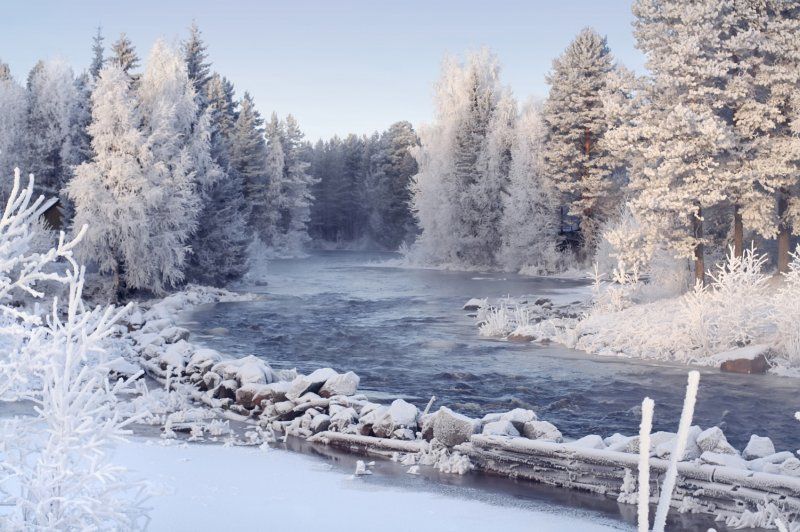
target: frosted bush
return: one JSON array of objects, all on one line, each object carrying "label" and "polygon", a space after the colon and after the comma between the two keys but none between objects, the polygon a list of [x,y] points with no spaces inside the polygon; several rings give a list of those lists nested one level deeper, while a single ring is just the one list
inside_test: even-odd
[{"label": "frosted bush", "polygon": [[[710,282],[708,286],[697,285],[694,289],[682,296],[646,302],[647,286],[637,282],[634,276],[624,276],[620,271],[615,283],[604,281],[600,273],[596,272],[595,305],[589,315],[575,326],[576,347],[589,352],[615,354],[672,360],[689,363],[712,363],[710,356],[718,352],[760,341],[767,341],[770,337],[773,300],[768,295],[768,276],[762,273],[766,258],[750,248],[741,259],[731,254],[709,274]],[[785,311],[784,327],[789,329],[793,319],[792,308],[796,309],[796,316],[800,317],[800,304]],[[678,285],[682,282],[682,276],[677,276],[668,282]],[[787,335],[787,342],[800,342],[796,336]]]},{"label": "frosted bush", "polygon": [[763,267],[767,259],[766,255],[757,253],[754,248],[746,250],[741,258],[736,256],[731,248],[725,262],[718,265],[715,272],[709,274],[711,282],[707,288],[698,284],[683,300],[684,319],[687,323],[687,331],[694,345],[699,347],[706,355],[730,347],[747,345],[756,337],[761,336],[768,324],[769,312],[769,299],[764,295],[768,278],[763,272]]},{"label": "frosted bush", "polygon": [[[16,341],[6,342],[0,360],[0,400],[26,399],[35,405],[36,416],[22,416],[0,423],[0,504],[11,509],[3,515],[5,528],[13,530],[77,530],[134,529],[144,526],[140,488],[123,479],[123,471],[109,462],[107,455],[108,444],[126,435],[128,425],[139,418],[123,414],[118,405],[117,395],[127,390],[137,376],[111,384],[104,343],[115,330],[115,323],[127,310],[112,307],[89,309],[83,303],[84,270],[72,259],[72,250],[85,233],[85,226],[71,242],[61,233],[57,246],[43,253],[35,248],[38,219],[53,204],[41,197],[32,202],[33,177],[23,191],[17,169],[12,191],[0,222],[0,313],[5,321],[2,333]],[[50,312],[46,314],[15,304],[20,293],[33,298],[45,298],[44,286],[54,282],[64,284],[68,289],[65,305],[59,305],[59,297],[53,297]]]},{"label": "frosted bush", "polygon": [[534,313],[532,309],[509,298],[497,302],[496,306],[484,306],[479,309],[477,318],[480,324],[479,329],[480,336],[493,337],[506,336],[519,328],[531,325],[534,321]]}]

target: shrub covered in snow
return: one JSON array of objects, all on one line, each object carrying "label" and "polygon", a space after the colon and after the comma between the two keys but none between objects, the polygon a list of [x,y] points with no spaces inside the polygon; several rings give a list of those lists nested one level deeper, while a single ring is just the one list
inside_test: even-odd
[{"label": "shrub covered in snow", "polygon": [[[15,184],[0,222],[0,311],[4,320],[2,332],[6,340],[0,364],[0,400],[26,399],[34,403],[36,414],[5,421],[0,426],[0,493],[2,504],[12,509],[3,516],[11,529],[48,529],[67,530],[90,529],[132,529],[143,525],[139,494],[127,492],[137,487],[124,481],[122,470],[112,465],[107,458],[107,445],[126,434],[125,427],[137,418],[123,415],[117,407],[117,396],[139,375],[111,384],[109,376],[122,366],[109,360],[103,343],[115,330],[115,323],[128,309],[102,308],[88,309],[83,302],[84,270],[72,259],[72,249],[85,232],[81,230],[73,241],[66,241],[62,233],[56,246],[43,254],[32,250],[38,219],[52,203],[40,198],[32,202],[33,177],[25,190],[20,188],[19,171],[15,175]],[[63,283],[69,289],[64,305],[54,296],[49,314],[13,304],[20,292],[35,298],[44,298],[43,282]]]}]

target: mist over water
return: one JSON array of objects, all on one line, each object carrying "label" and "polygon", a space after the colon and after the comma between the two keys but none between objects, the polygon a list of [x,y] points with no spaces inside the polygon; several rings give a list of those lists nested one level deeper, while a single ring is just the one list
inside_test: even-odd
[{"label": "mist over water", "polygon": [[[444,404],[471,417],[518,407],[534,409],[540,417],[553,423],[569,438],[594,433],[608,436],[616,432],[631,435],[638,433],[641,400],[647,395],[656,401],[654,430],[676,431],[689,368],[632,359],[597,357],[555,345],[522,344],[480,338],[475,322],[461,307],[471,297],[531,296],[552,298],[555,302],[571,302],[585,297],[584,281],[525,277],[506,273],[455,272],[387,267],[380,264],[397,256],[391,253],[318,252],[305,259],[273,260],[259,286],[244,286],[240,289],[264,294],[262,301],[221,303],[199,308],[186,318],[194,340],[234,356],[252,354],[263,358],[276,368],[295,368],[304,373],[327,365],[339,371],[354,370],[361,378],[360,390],[382,403],[401,397],[423,408],[433,394],[437,397],[434,408]],[[792,416],[800,407],[796,380],[781,377],[724,374],[713,368],[701,368],[701,382],[694,422],[705,428],[719,424],[732,444],[741,450],[752,433],[770,436],[780,451],[800,448],[800,426]]]}]

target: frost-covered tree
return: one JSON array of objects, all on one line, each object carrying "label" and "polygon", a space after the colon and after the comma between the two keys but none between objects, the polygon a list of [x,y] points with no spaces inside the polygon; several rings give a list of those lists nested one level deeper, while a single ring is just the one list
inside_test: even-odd
[{"label": "frost-covered tree", "polygon": [[286,248],[297,250],[308,242],[308,224],[310,220],[310,206],[314,199],[311,190],[315,181],[313,177],[309,172],[308,152],[303,133],[293,115],[289,114],[285,120],[285,128],[286,140],[285,155],[287,182],[285,193],[288,205],[286,212],[281,215],[282,230],[286,235]]},{"label": "frost-covered tree", "polygon": [[208,92],[206,98],[210,127],[209,148],[212,159],[220,167],[222,174],[217,181],[203,189],[203,207],[199,216],[200,223],[192,241],[192,253],[189,258],[186,270],[187,279],[205,284],[220,285],[240,278],[246,271],[246,250],[251,238],[247,227],[248,207],[245,201],[242,181],[237,171],[231,165],[232,140],[236,118],[232,85],[215,73],[207,84]]},{"label": "frost-covered tree", "polygon": [[137,89],[142,132],[146,147],[152,157],[151,165],[145,170],[150,183],[150,192],[156,197],[148,213],[150,230],[148,255],[137,264],[150,280],[148,288],[157,294],[184,281],[184,266],[190,249],[189,242],[197,227],[199,210],[201,206],[199,188],[210,186],[219,179],[220,169],[211,159],[209,150],[208,119],[198,120],[198,110],[194,90],[182,58],[178,52],[161,41],[157,41],[152,50]]},{"label": "frost-covered tree", "polygon": [[243,181],[244,191],[250,212],[248,219],[248,223],[251,233],[263,241],[269,233],[271,215],[269,211],[267,166],[266,165],[267,153],[263,127],[263,119],[255,107],[254,101],[249,94],[245,93],[239,105],[238,116],[235,122],[231,139],[230,164],[233,169]]},{"label": "frost-covered tree", "polygon": [[[730,6],[734,29],[726,44],[735,75],[729,76],[728,96],[732,102],[733,120],[739,144],[737,159],[741,166],[737,175],[740,186],[735,190],[739,225],[743,217],[745,224],[767,238],[778,237],[778,270],[788,272],[789,258],[789,232],[800,233],[800,193],[798,189],[800,170],[800,39],[800,8],[796,3],[779,0],[766,0],[762,2],[735,2]],[[740,249],[741,228],[737,227],[737,245]]]},{"label": "frost-covered tree", "polygon": [[104,38],[102,34],[102,28],[98,26],[95,36],[93,37],[92,52],[92,61],[90,65],[89,72],[93,79],[97,79],[106,61],[105,56]]},{"label": "frost-covered tree", "polygon": [[[39,61],[28,76],[26,135],[25,139],[26,153],[25,169],[37,176],[37,188],[50,196],[57,196],[71,177],[71,165],[76,162],[74,139],[74,129],[75,108],[79,100],[73,72],[69,65],[60,60]],[[51,222],[58,224],[58,218],[51,218]]]},{"label": "frost-covered tree", "polygon": [[199,28],[193,23],[190,29],[189,39],[182,44],[182,51],[188,76],[194,88],[198,116],[192,127],[197,190],[201,204],[197,228],[190,241],[191,251],[186,267],[186,279],[205,284],[222,285],[243,275],[246,265],[246,249],[249,239],[246,224],[247,209],[245,204],[241,180],[230,165],[231,141],[235,119],[235,108],[232,85],[218,75],[211,74],[206,46],[202,40]]},{"label": "frost-covered tree", "polygon": [[504,198],[503,218],[501,227],[502,245],[498,255],[498,261],[505,269],[518,270],[524,267],[533,267],[542,272],[552,271],[557,265],[558,254],[556,249],[560,227],[560,213],[559,192],[546,169],[544,159],[547,128],[542,117],[541,105],[528,103],[524,108],[514,130],[508,190]]},{"label": "frost-covered tree", "polygon": [[563,54],[554,60],[552,70],[547,78],[551,90],[542,111],[548,132],[545,156],[548,171],[566,200],[570,215],[578,217],[585,252],[591,252],[595,245],[599,227],[607,217],[613,205],[615,169],[608,150],[603,141],[607,126],[602,97],[610,73],[614,67],[606,39],[590,28],[586,28],[572,41]]},{"label": "frost-covered tree", "polygon": [[278,119],[277,114],[273,112],[270,119],[265,128],[266,148],[266,168],[267,190],[266,197],[267,204],[263,218],[265,225],[265,229],[262,239],[263,243],[272,249],[279,245],[279,224],[281,213],[285,208],[283,193],[286,165],[284,148],[285,136],[283,125]]},{"label": "frost-covered tree", "polygon": [[12,78],[9,69],[5,63],[0,62],[0,199],[5,201],[13,185],[12,175],[15,167],[22,166],[25,162],[22,158],[25,141],[27,110],[27,99],[25,89]]},{"label": "frost-covered tree", "polygon": [[93,160],[76,167],[74,179],[68,184],[67,193],[75,208],[74,226],[79,229],[86,223],[89,227],[77,252],[80,259],[97,265],[101,273],[110,273],[113,277],[115,295],[123,295],[128,289],[149,287],[150,280],[147,270],[139,266],[148,260],[151,229],[149,217],[155,202],[160,199],[160,191],[153,189],[147,174],[152,162],[139,128],[139,120],[127,75],[114,63],[102,70],[92,97],[92,122],[88,129],[92,139]]},{"label": "frost-covered tree", "polygon": [[513,122],[511,110],[515,108],[508,94],[500,86],[498,61],[487,49],[469,55],[464,64],[451,59],[446,60],[436,94],[437,117],[433,126],[420,130],[421,147],[414,152],[420,169],[413,183],[413,203],[421,233],[414,250],[422,259],[446,264],[484,267],[493,265],[500,242],[497,224],[502,212],[502,191],[507,183],[508,154],[507,131]]},{"label": "frost-covered tree", "polygon": [[736,137],[730,122],[719,110],[726,97],[724,80],[732,65],[720,43],[727,2],[691,2],[680,0],[639,0],[634,5],[634,31],[638,46],[647,56],[647,66],[653,77],[640,84],[636,112],[632,120],[618,123],[609,135],[614,146],[626,153],[629,167],[632,206],[650,242],[670,249],[679,256],[695,259],[695,278],[701,282],[704,277],[704,212],[725,200],[734,174],[727,163],[737,146]]},{"label": "frost-covered tree", "polygon": [[138,78],[138,74],[131,72],[138,68],[140,60],[138,55],[132,42],[123,31],[117,41],[112,44],[111,50],[113,55],[108,59],[119,67],[134,81]]},{"label": "frost-covered tree", "polygon": [[194,21],[190,27],[190,34],[188,40],[183,43],[182,49],[187,68],[188,74],[193,83],[195,91],[199,98],[200,107],[204,110],[206,103],[206,99],[208,92],[208,84],[211,78],[211,66],[208,60],[208,54],[206,46],[202,39],[202,34],[197,25]]}]

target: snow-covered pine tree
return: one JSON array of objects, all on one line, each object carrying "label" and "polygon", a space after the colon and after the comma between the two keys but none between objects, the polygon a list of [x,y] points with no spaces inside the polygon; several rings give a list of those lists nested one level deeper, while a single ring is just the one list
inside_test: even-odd
[{"label": "snow-covered pine tree", "polygon": [[558,267],[557,261],[558,255],[557,248],[560,225],[560,194],[546,169],[544,157],[547,128],[542,117],[541,105],[529,101],[524,108],[516,124],[511,152],[508,192],[504,196],[503,217],[501,227],[502,245],[498,255],[498,262],[504,269],[515,271],[525,268],[533,268],[540,272],[549,272]]},{"label": "snow-covered pine tree", "polygon": [[262,234],[262,240],[267,247],[275,249],[281,246],[280,237],[281,231],[279,225],[286,206],[284,192],[286,176],[285,171],[286,166],[284,149],[285,137],[283,124],[278,119],[277,115],[274,111],[265,127],[266,148],[267,154],[266,160],[267,182],[267,207],[263,219],[266,224],[265,230]]},{"label": "snow-covered pine tree", "polygon": [[377,146],[371,158],[372,170],[369,175],[366,187],[369,207],[368,226],[369,237],[374,242],[387,249],[394,250],[414,236],[416,231],[415,220],[410,206],[411,196],[410,186],[412,177],[418,172],[418,165],[410,151],[420,142],[412,125],[405,120],[391,125],[390,128],[370,143]]},{"label": "snow-covered pine tree", "polygon": [[242,180],[230,163],[231,144],[236,117],[232,85],[218,74],[214,74],[207,85],[206,108],[210,127],[208,140],[211,159],[220,167],[222,174],[215,182],[201,189],[203,205],[199,218],[199,226],[192,239],[192,252],[187,261],[186,278],[192,281],[210,285],[221,285],[240,278],[246,272],[246,254],[250,236],[247,226],[248,207],[245,202]]},{"label": "snow-covered pine tree", "polygon": [[244,193],[250,211],[248,221],[249,230],[255,237],[263,240],[268,234],[270,223],[270,218],[268,196],[268,182],[266,162],[267,158],[266,144],[264,139],[263,120],[256,108],[253,100],[249,93],[245,93],[239,104],[238,116],[235,122],[231,141],[230,162],[231,167],[243,181]]},{"label": "snow-covered pine tree", "polygon": [[193,22],[189,38],[181,47],[189,79],[194,86],[198,117],[193,128],[194,158],[198,161],[197,190],[201,205],[198,228],[190,240],[191,253],[186,263],[186,276],[188,280],[213,285],[222,285],[243,275],[246,268],[246,249],[249,242],[246,226],[247,209],[245,205],[241,181],[230,166],[230,147],[235,115],[232,85],[218,75],[211,75],[206,46],[202,40],[199,28]]},{"label": "snow-covered pine tree", "polygon": [[0,60],[0,200],[5,202],[13,186],[13,169],[24,164],[22,157],[25,140],[27,109],[27,99],[25,89],[14,80],[7,65]]},{"label": "snow-covered pine tree", "polygon": [[614,69],[613,60],[606,39],[590,28],[584,28],[560,56],[554,60],[552,70],[547,78],[551,90],[542,110],[548,133],[546,145],[545,160],[549,172],[569,207],[569,214],[579,218],[584,256],[592,253],[598,236],[598,229],[613,208],[615,189],[613,162],[602,140],[607,128],[601,95],[605,89],[609,73]]},{"label": "snow-covered pine tree", "polygon": [[206,103],[208,92],[208,84],[211,78],[211,66],[208,60],[208,54],[206,46],[202,39],[202,34],[195,22],[193,22],[189,29],[190,33],[189,38],[182,44],[182,49],[187,68],[188,74],[193,83],[195,91],[198,97],[201,110],[205,110]]},{"label": "snow-covered pine tree", "polygon": [[144,140],[138,128],[139,122],[127,74],[117,65],[112,63],[102,69],[92,96],[92,122],[89,127],[94,155],[91,161],[76,167],[74,179],[67,186],[67,195],[74,204],[75,214],[72,226],[77,230],[88,224],[88,229],[76,253],[81,260],[98,265],[100,273],[111,273],[114,281],[114,296],[119,297],[129,289],[148,287],[150,280],[146,269],[139,266],[147,260],[150,252],[150,224],[148,218],[153,201],[160,200],[160,191],[154,189],[147,175],[150,161],[144,145]]},{"label": "snow-covered pine tree", "polygon": [[493,128],[507,129],[509,125],[510,96],[500,87],[498,62],[495,56],[485,49],[469,55],[464,65],[450,59],[445,61],[436,94],[437,117],[434,126],[420,130],[421,147],[414,152],[420,169],[412,184],[414,209],[422,232],[412,251],[418,260],[454,265],[476,267],[492,267],[500,242],[498,233],[492,225],[502,214],[502,198],[500,193],[507,181],[508,146],[489,139],[509,137],[505,133],[493,132]]},{"label": "snow-covered pine tree", "polygon": [[310,219],[310,208],[314,198],[311,189],[315,182],[309,171],[310,164],[308,160],[307,147],[304,141],[304,135],[293,115],[289,114],[285,119],[284,130],[284,185],[282,190],[283,206],[280,212],[279,223],[279,229],[282,236],[282,242],[281,246],[285,255],[295,256],[302,253],[304,246],[309,242],[308,227]]},{"label": "snow-covered pine tree", "polygon": [[719,80],[727,76],[732,66],[730,59],[722,50],[720,42],[728,2],[675,0],[638,0],[634,5],[634,32],[638,46],[647,56],[647,66],[653,77],[641,88],[643,94],[634,120],[615,125],[613,145],[625,145],[629,151],[630,190],[633,194],[631,205],[650,242],[657,242],[681,256],[695,259],[695,278],[701,282],[704,277],[704,210],[718,205],[725,200],[733,174],[726,163],[736,146],[736,138],[729,120],[721,112],[719,102],[724,100],[725,84]]},{"label": "snow-covered pine tree", "polygon": [[[25,141],[26,149],[25,168],[37,176],[36,183],[38,190],[49,196],[58,196],[72,175],[71,165],[77,160],[73,143],[75,108],[78,103],[78,94],[72,69],[64,62],[59,60],[38,61],[28,76],[26,135]],[[57,227],[61,226],[61,215],[54,210],[48,214],[49,223]]]},{"label": "snow-covered pine tree", "polygon": [[117,41],[112,44],[111,50],[113,55],[107,59],[121,68],[129,77],[133,81],[138,80],[139,74],[132,72],[139,67],[140,59],[131,40],[127,36],[123,31]]},{"label": "snow-covered pine tree", "polygon": [[151,192],[156,198],[148,212],[150,232],[148,255],[136,265],[144,270],[150,281],[148,288],[155,293],[161,293],[183,281],[185,262],[190,251],[189,242],[197,227],[200,205],[199,188],[213,185],[219,177],[219,167],[211,160],[209,146],[208,119],[198,120],[198,111],[194,90],[182,58],[176,50],[159,40],[154,45],[137,89],[142,132],[145,138],[145,147],[152,155],[152,163],[147,170]]},{"label": "snow-covered pine tree", "polygon": [[[735,30],[727,43],[734,61],[736,76],[730,76],[729,93],[733,100],[733,119],[739,143],[738,158],[744,160],[740,181],[748,186],[738,191],[741,205],[738,218],[767,238],[778,237],[778,269],[782,272],[789,271],[789,232],[800,233],[800,182],[798,176],[800,171],[800,58],[800,7],[796,3],[779,0],[766,0],[762,2],[735,2],[731,7]],[[737,245],[743,231],[737,230]]]},{"label": "snow-covered pine tree", "polygon": [[98,76],[104,65],[106,60],[104,56],[105,52],[104,42],[104,38],[102,34],[102,28],[98,26],[95,36],[93,37],[92,52],[92,60],[89,71],[93,79],[97,79]]}]

